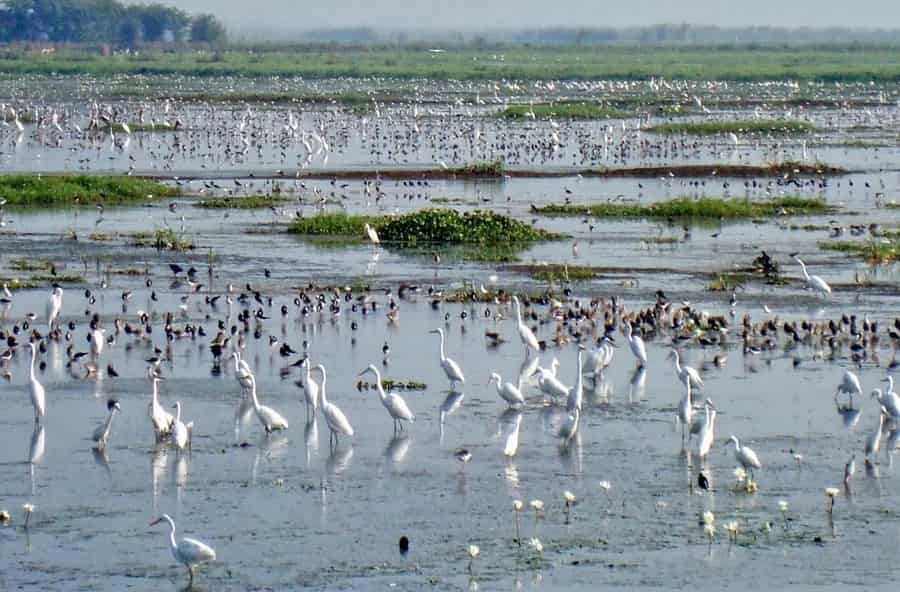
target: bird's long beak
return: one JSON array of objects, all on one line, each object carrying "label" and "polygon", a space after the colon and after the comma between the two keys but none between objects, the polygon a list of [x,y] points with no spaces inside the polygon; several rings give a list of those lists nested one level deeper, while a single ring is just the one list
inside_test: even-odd
[{"label": "bird's long beak", "polygon": [[162,518],[157,518],[156,520],[152,521],[149,525],[149,526],[153,526],[161,522],[162,520]]}]

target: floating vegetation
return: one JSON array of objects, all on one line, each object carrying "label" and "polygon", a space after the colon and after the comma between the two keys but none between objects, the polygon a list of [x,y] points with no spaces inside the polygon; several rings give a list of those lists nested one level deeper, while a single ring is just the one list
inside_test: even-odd
[{"label": "floating vegetation", "polygon": [[737,272],[723,272],[717,274],[711,281],[707,283],[706,288],[708,291],[721,292],[729,292],[744,286],[751,279],[747,273]]},{"label": "floating vegetation", "polygon": [[659,124],[646,129],[647,132],[668,135],[680,134],[691,135],[714,135],[730,133],[741,134],[753,134],[784,135],[809,133],[815,130],[814,126],[809,122],[793,120],[761,120],[754,120],[683,122]]},{"label": "floating vegetation", "polygon": [[484,210],[461,212],[451,209],[426,209],[400,216],[366,216],[341,213],[326,214],[298,219],[292,222],[289,231],[294,234],[314,236],[343,236],[358,237],[361,242],[365,234],[364,228],[367,223],[375,228],[382,243],[394,243],[407,246],[422,244],[457,244],[472,243],[489,244],[522,243],[559,239],[561,235],[542,230],[500,214]]},{"label": "floating vegetation", "polygon": [[835,212],[836,208],[827,204],[824,200],[797,196],[789,196],[766,200],[680,197],[665,201],[645,205],[637,202],[628,202],[616,203],[610,202],[586,205],[568,204],[550,204],[543,206],[532,205],[531,211],[536,214],[551,216],[591,216],[601,218],[693,219],[694,220],[747,219],[780,216],[815,215]]},{"label": "floating vegetation", "polygon": [[191,250],[195,248],[194,242],[177,234],[174,230],[167,228],[157,230],[153,232],[137,232],[130,235],[132,239],[131,246],[142,247],[151,247],[159,250],[182,251]]},{"label": "floating vegetation", "polygon": [[549,103],[519,104],[510,105],[498,113],[500,117],[512,120],[521,120],[535,118],[543,119],[551,117],[561,119],[590,120],[601,119],[611,119],[627,117],[627,113],[595,102],[577,101],[561,101]]},{"label": "floating vegetation", "polygon": [[835,175],[847,174],[848,170],[820,163],[811,164],[794,161],[756,165],[713,164],[709,165],[681,165],[665,167],[645,167],[598,169],[580,172],[584,176],[655,178],[662,176],[687,177],[704,177],[709,176],[732,177],[781,177],[786,176]]},{"label": "floating vegetation", "polygon": [[818,244],[821,249],[837,251],[860,257],[872,264],[882,264],[891,263],[900,260],[900,239],[881,238],[862,242],[840,241],[823,241]]},{"label": "floating vegetation", "polygon": [[597,269],[587,266],[582,266],[562,264],[535,264],[533,265],[512,265],[505,268],[507,270],[522,273],[526,273],[536,280],[552,282],[561,281],[585,281],[594,279],[600,276]]},{"label": "floating vegetation", "polygon": [[[397,390],[416,391],[423,391],[427,389],[427,385],[425,383],[413,380],[401,380],[382,378],[382,385],[385,391]],[[359,391],[378,388],[376,384],[361,380],[357,382],[356,386]]]},{"label": "floating vegetation", "polygon": [[175,189],[157,181],[138,177],[127,176],[89,175],[52,175],[0,175],[0,198],[6,199],[9,205],[39,207],[66,206],[81,204],[100,204],[107,205],[130,204],[160,197],[175,195]]},{"label": "floating vegetation", "polygon": [[504,167],[503,162],[499,160],[491,161],[471,163],[462,167],[454,168],[448,168],[446,172],[453,175],[473,177],[502,177],[504,173]]},{"label": "floating vegetation", "polygon": [[54,269],[54,265],[51,261],[43,260],[13,259],[9,264],[10,269],[18,271],[40,271],[49,272]]},{"label": "floating vegetation", "polygon": [[199,201],[193,204],[195,207],[213,209],[257,209],[273,207],[287,201],[284,197],[266,194],[259,194],[257,195],[251,195],[231,197],[212,198]]},{"label": "floating vegetation", "polygon": [[14,278],[0,277],[0,286],[5,285],[10,290],[33,289],[43,286],[41,282],[34,280],[25,280],[18,278]]},{"label": "floating vegetation", "polygon": [[30,281],[38,283],[58,283],[62,284],[67,283],[84,283],[86,279],[82,276],[77,274],[36,274],[31,276]]}]

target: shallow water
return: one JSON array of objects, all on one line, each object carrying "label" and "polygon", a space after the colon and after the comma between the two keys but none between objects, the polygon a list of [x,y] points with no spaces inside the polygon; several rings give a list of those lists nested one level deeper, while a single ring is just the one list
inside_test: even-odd
[{"label": "shallow water", "polygon": [[[706,291],[710,273],[748,265],[764,248],[775,256],[792,282],[785,286],[750,285],[739,291],[726,347],[684,346],[686,361],[703,372],[701,397],[713,399],[719,411],[714,449],[706,460],[684,455],[675,416],[682,389],[666,356],[674,336],[664,333],[648,344],[649,366],[640,374],[622,336],[612,364],[599,384],[586,383],[584,416],[577,437],[566,445],[555,435],[565,414],[524,377],[525,409],[509,412],[487,380],[493,370],[516,382],[525,358],[508,305],[430,303],[426,289],[456,289],[466,284],[538,292],[550,287],[504,265],[474,263],[361,245],[332,248],[281,233],[295,213],[314,216],[321,195],[351,212],[405,212],[429,206],[434,198],[450,198],[454,208],[490,207],[528,221],[531,203],[631,198],[649,202],[686,194],[764,197],[786,192],[777,182],[748,190],[740,179],[709,179],[699,188],[686,179],[510,178],[500,182],[429,181],[425,186],[384,181],[385,197],[368,201],[360,182],[284,181],[292,199],[276,211],[213,211],[194,208],[188,196],[148,207],[7,212],[0,276],[29,277],[11,268],[14,259],[52,260],[61,273],[83,275],[84,282],[66,286],[63,322],[75,321],[74,350],[87,351],[87,310],[98,312],[111,333],[114,317],[136,324],[139,311],[176,313],[175,326],[202,325],[209,335],[167,342],[158,316],[149,340],[120,334],[102,357],[121,377],[74,378],[66,366],[66,344],[51,343],[39,376],[49,395],[44,429],[34,432],[28,390],[28,353],[21,348],[11,362],[0,432],[0,507],[13,513],[12,525],[0,527],[0,548],[9,566],[0,573],[3,588],[114,590],[153,587],[180,589],[188,578],[168,552],[165,526],[147,527],[161,511],[173,515],[181,534],[207,541],[218,550],[218,562],[199,570],[198,589],[422,589],[595,589],[599,582],[616,586],[721,589],[744,577],[764,585],[877,588],[891,584],[900,531],[895,470],[883,450],[871,471],[863,466],[863,442],[877,425],[877,405],[866,395],[857,398],[858,417],[838,413],[832,395],[845,368],[857,367],[866,394],[893,368],[894,353],[884,328],[898,313],[898,266],[875,267],[817,247],[836,227],[877,222],[885,229],[900,225],[900,211],[877,208],[875,193],[897,199],[899,150],[832,146],[838,138],[896,138],[896,107],[816,110],[808,116],[829,129],[806,146],[828,163],[861,171],[804,191],[845,207],[841,215],[689,228],[661,223],[539,218],[539,226],[573,235],[571,240],[536,245],[520,253],[521,262],[593,265],[603,269],[595,280],[567,285],[575,299],[616,296],[629,309],[652,306],[656,289],[709,313],[729,315],[729,294]],[[0,159],[5,170],[73,171],[87,154],[89,169],[196,175],[186,192],[215,177],[226,193],[232,172],[257,189],[266,186],[250,172],[298,165],[273,142],[241,159],[180,157],[165,169],[162,158],[173,153],[174,134],[136,136],[125,150],[66,136],[58,147],[42,145],[28,132],[20,142],[6,134]],[[288,418],[290,430],[266,438],[253,414],[234,431],[240,390],[228,363],[215,373],[209,343],[221,318],[234,325],[240,304],[208,306],[203,297],[249,283],[274,299],[258,339],[249,331],[244,356],[257,374],[261,399]],[[882,343],[856,365],[848,347],[777,347],[755,354],[741,352],[740,318],[837,319],[842,312],[881,320]],[[281,357],[271,335],[328,368],[328,397],[345,411],[357,433],[330,451],[324,418],[308,425],[296,369],[283,377],[280,371],[299,356]],[[145,371],[156,346],[169,355],[160,397],[167,406],[182,401],[185,419],[195,421],[193,451],[180,457],[167,446],[156,447],[145,409],[151,394]],[[608,165],[745,162],[797,157],[799,142],[743,146],[737,151],[709,138],[694,152],[646,153],[597,161]],[[361,117],[314,110],[303,113],[304,125],[338,121],[347,142],[313,167],[428,164],[448,154],[425,146],[406,162],[369,153],[360,139]],[[403,392],[417,419],[397,438],[374,390],[358,390],[356,374],[372,362],[389,378],[425,382],[427,390]],[[323,311],[303,317],[292,299],[307,285],[370,285],[379,310],[364,316],[344,302],[338,319]],[[730,433],[755,449],[762,461],[757,494],[736,493]],[[166,227],[196,241],[195,252],[170,253],[130,247],[127,233]],[[508,125],[480,119],[475,108],[452,122],[451,133],[466,134],[479,125],[488,144],[511,129],[537,137],[549,131],[548,123]],[[41,330],[48,289],[19,290],[0,316],[5,331],[34,311]],[[447,333],[446,350],[467,375],[461,393],[453,394],[438,364],[437,338],[426,331],[441,326]],[[90,434],[105,418],[108,397],[122,402],[106,455],[92,453]],[[793,250],[836,289],[826,302],[803,289]],[[189,287],[170,284],[169,263],[197,266],[204,288],[179,309]],[[435,110],[450,109],[455,96],[487,95],[485,89],[462,83],[427,89]],[[851,496],[840,496],[830,521],[823,488],[841,485],[844,464],[854,452],[858,460]],[[574,383],[576,348],[551,342],[540,363],[559,357],[563,382]],[[512,499],[545,501],[542,517],[527,509],[520,517],[523,547],[516,545]],[[415,120],[407,106],[394,109],[385,128],[406,133]],[[563,136],[603,135],[605,124],[563,124]],[[260,127],[283,125],[287,109],[258,107]],[[719,530],[710,547],[699,524],[703,510],[715,511]],[[584,164],[567,154],[538,162],[543,169]],[[701,466],[716,491],[705,494],[691,487]],[[420,284],[421,292],[408,300],[396,297],[399,282]],[[401,308],[398,324],[387,322],[388,288]],[[482,548],[471,577],[467,572],[469,543]],[[27,533],[22,528],[22,503],[36,505]],[[508,343],[490,348],[484,331],[500,331]],[[850,84],[840,96],[865,98],[871,90]],[[738,542],[730,546],[723,524],[739,522]],[[36,92],[24,82],[9,91],[18,101]],[[492,155],[470,146],[454,163]],[[518,447],[512,459],[502,453],[518,425]],[[576,92],[530,88],[521,98]],[[579,500],[566,519],[563,503],[565,489]],[[540,325],[539,339],[552,339],[555,321]],[[453,455],[462,446],[473,454],[464,467]],[[763,96],[783,96],[791,90],[753,88]],[[541,556],[526,544],[535,535],[545,546]],[[403,534],[412,541],[407,557],[397,551]],[[200,121],[202,108],[184,106],[191,121]],[[84,97],[96,96],[95,83],[82,81]],[[880,129],[846,131],[877,119]],[[340,92],[349,83],[334,80],[323,88]],[[858,274],[877,283],[872,287],[855,286]],[[729,356],[724,369],[712,363],[721,352]],[[381,362],[384,342],[392,349],[386,366]],[[777,509],[781,499],[790,502],[785,517]],[[160,300],[150,301],[149,277]]]}]

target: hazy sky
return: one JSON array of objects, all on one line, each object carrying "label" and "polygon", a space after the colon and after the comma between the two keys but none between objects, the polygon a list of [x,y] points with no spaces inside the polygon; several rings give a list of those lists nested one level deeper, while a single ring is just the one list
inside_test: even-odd
[{"label": "hazy sky", "polygon": [[445,0],[438,2],[423,0],[255,0],[161,0],[191,12],[208,12],[218,15],[234,30],[271,25],[301,29],[325,27],[365,26],[399,28],[452,29],[498,29],[560,25],[611,26],[616,27],[673,23],[713,24],[727,26],[770,25],[787,26],[831,26],[900,28],[900,0],[620,0],[613,2],[582,0]]}]

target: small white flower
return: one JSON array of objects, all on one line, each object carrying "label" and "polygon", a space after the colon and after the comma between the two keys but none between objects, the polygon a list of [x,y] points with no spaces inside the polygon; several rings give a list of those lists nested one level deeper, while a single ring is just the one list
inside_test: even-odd
[{"label": "small white flower", "polygon": [[705,525],[713,525],[715,522],[715,517],[712,511],[705,511],[703,514],[703,521]]},{"label": "small white flower", "polygon": [[567,490],[563,491],[563,496],[567,506],[575,503],[576,499],[575,495],[571,492]]},{"label": "small white flower", "polygon": [[704,525],[704,533],[707,537],[711,539],[715,536],[716,531],[716,527],[713,523],[709,523]]},{"label": "small white flower", "polygon": [[606,491],[610,490],[611,486],[610,482],[608,480],[604,480],[599,482],[599,484],[598,484],[600,488]]},{"label": "small white flower", "polygon": [[827,497],[832,498],[832,499],[840,494],[840,490],[838,488],[832,487],[827,487],[829,488],[825,488],[825,493]]},{"label": "small white flower", "polygon": [[724,527],[727,532],[732,536],[736,536],[738,531],[738,525],[737,521],[730,521],[725,523]]},{"label": "small white flower", "polygon": [[531,500],[530,505],[531,508],[538,512],[544,509],[544,503],[542,500],[534,499],[536,500]]},{"label": "small white flower", "polygon": [[771,521],[765,521],[761,527],[761,531],[766,534],[769,534],[772,530],[773,525]]},{"label": "small white flower", "polygon": [[788,502],[785,500],[779,500],[778,505],[779,510],[783,513],[787,511],[788,509]]},{"label": "small white flower", "polygon": [[518,512],[523,510],[523,502],[517,499],[512,501],[512,503],[514,511]]},{"label": "small white flower", "polygon": [[480,552],[480,548],[476,545],[472,544],[468,546],[467,551],[468,555],[473,559],[479,556]]},{"label": "small white flower", "polygon": [[733,472],[734,476],[738,482],[743,482],[746,478],[746,471],[741,467],[736,467]]},{"label": "small white flower", "polygon": [[8,511],[4,510],[0,511],[0,523],[5,523],[11,520],[11,516]]},{"label": "small white flower", "polygon": [[530,539],[529,543],[532,548],[538,553],[542,553],[543,549],[543,546],[540,540],[536,537]]},{"label": "small white flower", "polygon": [[35,507],[33,504],[29,503],[25,503],[22,507],[25,513],[28,514],[32,513],[34,511]]}]

